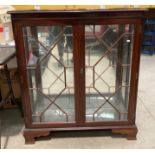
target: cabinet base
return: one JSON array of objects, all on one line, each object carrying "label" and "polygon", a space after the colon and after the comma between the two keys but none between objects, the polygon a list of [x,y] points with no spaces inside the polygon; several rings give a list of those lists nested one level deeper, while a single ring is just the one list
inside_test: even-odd
[{"label": "cabinet base", "polygon": [[130,126],[122,126],[118,127],[118,126],[113,127],[109,126],[99,127],[81,127],[59,128],[45,128],[47,129],[42,128],[38,129],[39,128],[35,129],[24,129],[24,133],[23,133],[25,140],[25,144],[34,144],[35,142],[35,138],[40,137],[47,136],[51,133],[49,132],[65,131],[79,131],[86,130],[84,131],[89,130],[111,130],[115,135],[115,133],[118,134],[127,135],[127,139],[130,140],[136,140],[136,136],[138,131],[136,126],[134,125]]},{"label": "cabinet base", "polygon": [[127,139],[130,140],[136,140],[137,139],[136,136],[138,131],[136,127],[135,128],[131,128],[121,129],[112,129],[112,133],[116,133],[124,135],[127,135]]},{"label": "cabinet base", "polygon": [[50,134],[50,131],[44,131],[43,129],[41,130],[35,130],[35,129],[30,131],[27,129],[25,129],[23,134],[25,139],[25,144],[34,144],[35,143],[35,139],[36,137],[47,136]]}]

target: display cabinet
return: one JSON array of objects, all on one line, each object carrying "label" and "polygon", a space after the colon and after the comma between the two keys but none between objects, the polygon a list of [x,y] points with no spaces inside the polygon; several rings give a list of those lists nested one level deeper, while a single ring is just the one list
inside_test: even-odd
[{"label": "display cabinet", "polygon": [[115,133],[126,134],[128,139],[136,139],[137,129],[135,122],[138,75],[139,65],[143,16],[144,10],[68,10],[62,11],[14,11],[10,12],[12,19],[14,35],[16,46],[18,66],[20,77],[25,123],[24,135],[26,143],[34,143],[36,137],[47,136],[52,132],[61,131],[94,130],[101,130],[108,129]]}]

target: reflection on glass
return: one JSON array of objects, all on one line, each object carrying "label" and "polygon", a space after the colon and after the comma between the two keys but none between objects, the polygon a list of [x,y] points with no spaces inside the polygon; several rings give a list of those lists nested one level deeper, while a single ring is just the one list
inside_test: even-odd
[{"label": "reflection on glass", "polygon": [[29,82],[29,92],[31,97],[32,117],[34,122],[60,122],[64,123],[71,122],[75,122],[75,118],[74,95],[74,78],[73,71],[74,73],[73,67],[74,63],[73,61],[72,32],[72,26],[45,26],[29,27],[29,26],[23,28],[24,39],[25,53],[27,66],[27,70]]},{"label": "reflection on glass", "polygon": [[131,59],[132,53],[134,28],[133,25],[86,25],[85,28],[85,70],[86,78],[85,76],[86,90],[86,122],[102,121],[125,120],[127,120],[128,112],[128,104],[130,81],[130,77]]}]

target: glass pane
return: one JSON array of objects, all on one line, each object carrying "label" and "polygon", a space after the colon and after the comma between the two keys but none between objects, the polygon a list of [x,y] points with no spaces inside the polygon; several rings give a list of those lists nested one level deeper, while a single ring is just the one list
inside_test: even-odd
[{"label": "glass pane", "polygon": [[24,40],[25,52],[26,58],[27,70],[29,82],[29,91],[31,98],[32,117],[34,122],[60,122],[64,123],[75,122],[75,115],[74,92],[74,71],[73,52],[72,37],[73,35],[71,26],[42,26],[32,27],[28,26],[23,28]]},{"label": "glass pane", "polygon": [[86,122],[106,121],[123,120],[127,120],[128,112],[129,89],[130,85],[130,73],[132,52],[133,44],[134,26],[128,24],[124,25],[86,25],[85,28],[85,71],[86,77],[85,75],[86,95]]}]

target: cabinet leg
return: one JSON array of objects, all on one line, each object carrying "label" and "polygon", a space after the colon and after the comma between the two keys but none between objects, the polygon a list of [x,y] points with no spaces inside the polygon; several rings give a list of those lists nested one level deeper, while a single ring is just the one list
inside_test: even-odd
[{"label": "cabinet leg", "polygon": [[26,134],[24,131],[25,144],[34,144],[35,142],[35,137],[34,139],[33,135],[30,134],[26,132]]},{"label": "cabinet leg", "polygon": [[35,138],[38,137],[45,136],[47,136],[51,133],[48,131],[44,131],[38,130],[40,131],[36,130],[38,131],[32,130],[34,131],[26,129],[25,128],[23,135],[25,139],[25,144],[34,144],[35,142]]},{"label": "cabinet leg", "polygon": [[119,129],[115,128],[117,129],[112,129],[112,133],[116,133],[120,134],[127,135],[127,139],[130,140],[136,140],[136,136],[138,131],[137,128],[138,127],[133,127],[135,128],[128,128],[124,129],[118,128]]}]

